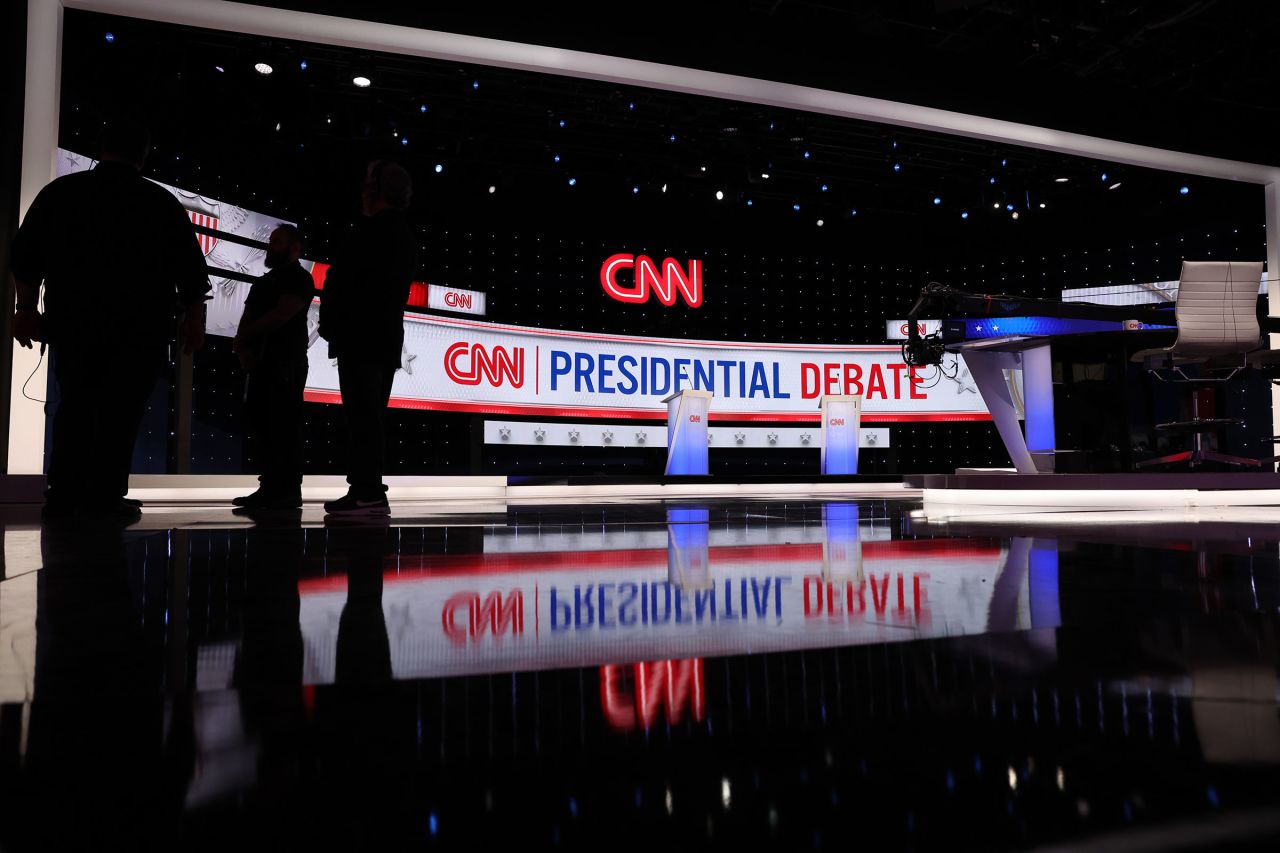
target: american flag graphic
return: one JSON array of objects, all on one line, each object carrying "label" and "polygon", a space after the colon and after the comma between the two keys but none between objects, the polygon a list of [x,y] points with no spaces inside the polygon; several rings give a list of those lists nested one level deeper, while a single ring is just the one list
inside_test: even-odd
[{"label": "american flag graphic", "polygon": [[[213,230],[218,229],[219,219],[215,216],[188,210],[188,216],[193,224]],[[212,235],[197,232],[197,236],[205,257],[214,249],[218,242],[218,238]]]}]

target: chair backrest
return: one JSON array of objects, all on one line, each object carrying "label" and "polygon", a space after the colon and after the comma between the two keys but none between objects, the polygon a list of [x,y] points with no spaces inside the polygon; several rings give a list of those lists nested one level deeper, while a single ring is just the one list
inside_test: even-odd
[{"label": "chair backrest", "polygon": [[1184,261],[1175,311],[1178,331],[1177,340],[1171,349],[1174,354],[1214,356],[1249,352],[1259,347],[1260,331],[1257,318],[1257,301],[1263,266],[1263,262],[1230,262]]}]

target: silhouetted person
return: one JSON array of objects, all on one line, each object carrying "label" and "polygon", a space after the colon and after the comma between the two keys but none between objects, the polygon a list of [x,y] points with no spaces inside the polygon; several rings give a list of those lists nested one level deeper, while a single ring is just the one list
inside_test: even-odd
[{"label": "silhouetted person", "polygon": [[326,513],[384,515],[389,513],[383,477],[385,461],[385,415],[395,373],[400,366],[403,343],[403,313],[418,260],[417,247],[404,213],[413,190],[408,172],[391,161],[379,160],[368,166],[362,197],[364,217],[335,256],[325,279],[321,301],[319,334],[329,342],[329,355],[338,361],[339,384],[348,431],[348,495],[325,504]]},{"label": "silhouetted person", "polygon": [[303,457],[303,395],[308,371],[307,354],[308,340],[307,313],[315,293],[311,275],[298,264],[303,247],[296,227],[281,224],[270,235],[265,261],[268,271],[254,283],[247,298],[233,346],[247,372],[245,404],[261,472],[259,489],[251,495],[235,498],[232,503],[250,509],[290,509],[300,507]]},{"label": "silhouetted person", "polygon": [[[185,308],[184,336],[188,353],[204,344],[204,304],[209,288],[205,259],[189,219],[178,200],[140,174],[150,146],[147,131],[126,121],[112,120],[104,131],[100,162],[91,171],[60,177],[41,190],[32,204],[12,245],[11,267],[18,288],[13,337],[26,348],[37,340],[48,343],[60,401],[54,415],[48,470],[47,514],[137,514],[136,503],[124,501],[133,448],[148,398],[167,360],[177,312]],[[44,288],[44,312],[38,310],[41,284]]]}]

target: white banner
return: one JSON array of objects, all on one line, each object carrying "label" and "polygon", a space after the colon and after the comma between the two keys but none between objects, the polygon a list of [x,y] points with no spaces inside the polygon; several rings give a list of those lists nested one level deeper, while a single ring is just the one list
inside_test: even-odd
[{"label": "white banner", "polygon": [[[701,524],[677,524],[631,549],[592,550],[583,542],[573,551],[527,550],[477,554],[429,555],[416,567],[403,558],[385,575],[382,601],[395,679],[408,679],[829,647],[1033,628],[1026,567],[1006,568],[1007,549],[983,540],[864,541],[854,518],[788,544],[724,545]],[[333,682],[341,616],[347,597],[345,575],[302,580],[300,618],[305,652],[304,683]]]},{"label": "white banner", "polygon": [[[886,340],[908,340],[910,324],[907,320],[886,320]],[[917,320],[917,325],[921,337],[941,331],[941,320]]]},{"label": "white banner", "polygon": [[428,307],[437,310],[482,315],[486,314],[486,296],[483,292],[432,284],[428,288]]},{"label": "white banner", "polygon": [[[712,420],[817,421],[819,400],[824,394],[861,394],[865,422],[986,420],[990,417],[966,368],[952,363],[944,374],[934,367],[909,371],[896,346],[769,344],[641,338],[520,327],[452,318],[406,315],[403,359],[393,385],[391,406],[495,414],[518,414],[562,417],[666,419],[663,399],[675,391],[692,388],[714,392],[710,415]],[[311,347],[307,400],[339,403],[336,365],[321,340]]]}]

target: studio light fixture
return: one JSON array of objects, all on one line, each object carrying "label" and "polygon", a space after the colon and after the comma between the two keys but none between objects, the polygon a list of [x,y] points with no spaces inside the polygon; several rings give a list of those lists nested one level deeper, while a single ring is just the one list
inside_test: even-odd
[{"label": "studio light fixture", "polygon": [[892,168],[895,173],[900,172],[901,167],[899,163],[894,163]]},{"label": "studio light fixture", "polygon": [[641,189],[637,186],[633,186],[632,190],[633,194],[638,194],[640,190]]},{"label": "studio light fixture", "polygon": [[1011,214],[1012,218],[1012,219],[1016,220],[1019,219],[1019,214],[1016,210]]},{"label": "studio light fixture", "polygon": [[800,204],[798,203],[794,203],[793,206],[793,210],[798,212],[801,208]]},{"label": "studio light fixture", "polygon": [[768,172],[764,172],[762,173],[761,174],[761,178],[766,180],[770,178],[770,174]]},{"label": "studio light fixture", "polygon": [[299,64],[299,69],[303,71],[307,70],[308,64],[306,60],[302,60]]},{"label": "studio light fixture", "polygon": [[420,112],[422,113],[426,113],[428,108],[426,104],[425,103],[420,105]]},{"label": "studio light fixture", "polygon": [[434,166],[434,170],[437,174],[442,173],[443,169],[443,165],[438,163]]},{"label": "studio light fixture", "polygon": [[496,186],[491,184],[488,188],[489,195],[490,194],[494,194],[496,191]]},{"label": "studio light fixture", "polygon": [[969,215],[967,211],[962,211],[960,215],[961,219],[966,219],[970,216]]},{"label": "studio light fixture", "polygon": [[720,190],[716,190],[715,196],[717,200],[723,200],[725,194]]},{"label": "studio light fixture", "polygon": [[113,33],[109,31],[104,33],[104,38],[107,43],[114,43],[115,37]]},{"label": "studio light fixture", "polygon": [[1069,181],[1069,178],[1065,177],[1059,177],[1054,179],[1056,183],[1065,183]]},{"label": "studio light fixture", "polygon": [[933,204],[936,205],[940,205],[942,201],[940,197],[935,196],[933,199]]},{"label": "studio light fixture", "polygon": [[352,83],[359,88],[365,88],[370,86],[372,81],[368,77],[362,76],[357,76],[352,79]]},{"label": "studio light fixture", "polygon": [[1179,188],[1179,193],[1182,195],[1187,195],[1189,192],[1189,187],[1184,185]]},{"label": "studio light fixture", "polygon": [[1046,203],[1042,202],[1038,205],[1040,209],[1042,209],[1046,208]]},{"label": "studio light fixture", "polygon": [[827,192],[828,190],[828,185],[824,183],[824,184],[821,185],[821,191],[823,192]]},{"label": "studio light fixture", "polygon": [[1121,182],[1117,181],[1108,187],[1109,190],[1115,190],[1121,186]]},{"label": "studio light fixture", "polygon": [[255,64],[254,68],[256,72],[264,76],[269,75],[274,72],[272,66],[264,62],[260,62]]},{"label": "studio light fixture", "polygon": [[572,177],[568,179],[568,185],[572,187],[572,186],[576,186],[577,181],[576,178]]}]

